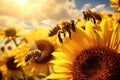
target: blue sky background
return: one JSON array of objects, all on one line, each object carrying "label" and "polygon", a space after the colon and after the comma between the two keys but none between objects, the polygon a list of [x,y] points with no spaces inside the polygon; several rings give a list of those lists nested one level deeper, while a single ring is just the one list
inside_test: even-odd
[{"label": "blue sky background", "polygon": [[91,6],[95,6],[99,4],[105,4],[106,5],[105,8],[110,10],[113,11],[115,9],[111,8],[110,7],[110,0],[75,0],[76,7],[79,9],[81,9],[84,5],[85,4],[89,3],[93,5]]}]

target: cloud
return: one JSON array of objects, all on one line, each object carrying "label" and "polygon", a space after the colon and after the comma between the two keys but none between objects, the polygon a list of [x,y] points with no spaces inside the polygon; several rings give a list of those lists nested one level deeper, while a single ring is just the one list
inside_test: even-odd
[{"label": "cloud", "polygon": [[0,16],[0,26],[5,26],[9,24],[15,23],[17,21],[15,19],[9,16],[1,15]]},{"label": "cloud", "polygon": [[[97,5],[94,6],[94,4],[88,3],[84,4],[84,6],[80,9],[82,10],[78,10],[76,7],[75,0],[48,0],[50,1],[46,0],[26,0],[26,3],[24,5],[20,5],[20,4],[15,1],[17,0],[0,0],[0,26],[4,26],[9,24],[12,23],[23,24],[24,21],[25,25],[33,27],[33,26],[37,26],[42,25],[44,24],[41,24],[41,20],[49,19],[50,20],[54,20],[58,21],[64,19],[74,19],[78,17],[81,17],[82,15],[82,11],[85,10],[90,9],[94,7]],[[105,11],[110,12],[110,10],[108,9],[104,9]]]},{"label": "cloud", "polygon": [[40,25],[40,21],[44,19],[60,20],[63,19],[71,19],[75,18],[79,16],[79,11],[80,10],[76,9],[75,1],[73,0],[49,0],[51,1],[45,0],[26,0],[26,3],[22,6],[14,0],[10,1],[12,0],[1,0],[0,3],[1,7],[0,8],[0,18],[1,16],[0,20],[3,22],[0,22],[0,25],[4,25],[9,24],[12,22],[19,23],[22,21],[26,22],[27,23],[31,23],[33,25]]}]

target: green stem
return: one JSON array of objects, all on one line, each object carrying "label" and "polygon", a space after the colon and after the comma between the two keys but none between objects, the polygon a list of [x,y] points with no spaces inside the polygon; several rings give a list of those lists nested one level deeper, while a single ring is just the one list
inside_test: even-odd
[{"label": "green stem", "polygon": [[48,64],[46,62],[47,72],[48,70],[47,75],[51,74],[50,73],[50,72]]},{"label": "green stem", "polygon": [[13,40],[16,46],[17,48],[18,46],[18,45],[15,39],[13,37],[12,41]]},{"label": "green stem", "polygon": [[23,75],[23,80],[26,80],[25,74],[23,69],[21,69],[22,77]]}]

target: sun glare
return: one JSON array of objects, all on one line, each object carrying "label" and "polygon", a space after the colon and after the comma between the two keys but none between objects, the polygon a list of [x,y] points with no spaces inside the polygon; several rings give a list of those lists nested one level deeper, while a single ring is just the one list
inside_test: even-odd
[{"label": "sun glare", "polygon": [[22,6],[26,3],[27,0],[16,0],[17,3]]}]

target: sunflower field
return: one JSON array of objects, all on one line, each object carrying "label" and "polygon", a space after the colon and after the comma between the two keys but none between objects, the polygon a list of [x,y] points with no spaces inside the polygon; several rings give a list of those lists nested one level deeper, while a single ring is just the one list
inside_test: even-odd
[{"label": "sunflower field", "polygon": [[120,80],[120,0],[110,0],[110,7],[114,8],[115,10],[113,14],[109,14],[106,12],[101,11],[100,13],[95,12],[90,10],[83,11],[83,18],[79,18],[71,20],[63,20],[58,22],[52,29],[48,28],[39,27],[32,29],[28,30],[24,30],[20,28],[18,28],[16,24],[13,24],[9,25],[4,29],[0,29],[0,40],[3,44],[4,45],[0,45],[0,80]]}]

